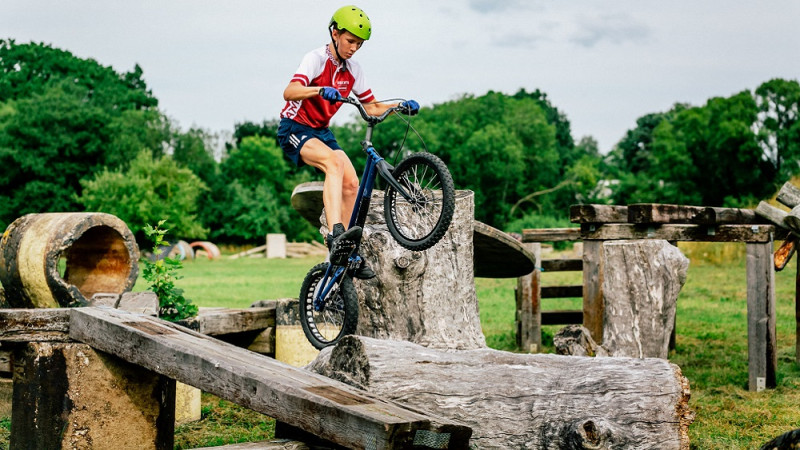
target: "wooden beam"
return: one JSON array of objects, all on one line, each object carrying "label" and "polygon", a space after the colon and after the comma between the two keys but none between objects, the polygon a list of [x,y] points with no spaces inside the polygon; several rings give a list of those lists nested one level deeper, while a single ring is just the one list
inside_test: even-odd
[{"label": "wooden beam", "polygon": [[583,267],[583,259],[546,259],[541,261],[541,268],[543,272],[552,272],[575,271],[582,271]]},{"label": "wooden beam", "polygon": [[604,301],[603,292],[604,270],[604,260],[603,241],[590,240],[584,242],[583,251],[583,326],[589,330],[591,336],[598,344],[602,344],[603,332]]},{"label": "wooden beam", "polygon": [[[516,304],[516,343],[518,348],[528,353],[538,353],[541,349],[541,301],[540,270],[534,270],[528,274],[518,278],[515,294]],[[524,248],[534,256],[535,267],[540,266],[541,254],[541,243],[523,243]]]},{"label": "wooden beam", "polygon": [[788,234],[786,230],[778,229],[773,225],[728,225],[710,226],[687,224],[672,224],[654,225],[632,224],[607,224],[603,225],[583,224],[582,229],[582,237],[584,241],[591,240],[658,239],[670,241],[728,242],[737,242],[760,243],[771,241],[775,239],[784,239]]},{"label": "wooden beam", "polygon": [[788,215],[788,212],[776,207],[771,205],[765,201],[761,201],[755,210],[755,213],[772,223],[779,226],[786,227],[785,220]]},{"label": "wooden beam", "polygon": [[626,223],[628,220],[628,206],[608,205],[579,204],[570,206],[570,221],[574,223],[584,224],[585,223]]},{"label": "wooden beam", "polygon": [[577,241],[581,239],[581,232],[580,228],[575,227],[571,228],[561,228],[539,229],[524,229],[522,233],[522,243],[543,242]]},{"label": "wooden beam", "polygon": [[70,325],[70,337],[133,363],[267,415],[335,443],[351,448],[410,448],[418,432],[435,433],[440,437],[449,432],[449,448],[467,448],[471,428],[405,408],[339,382],[233,346],[173,324],[156,319],[113,310],[89,307],[72,309]]},{"label": "wooden beam", "polygon": [[37,309],[0,309],[0,342],[7,343],[48,342],[64,342],[69,341],[69,316],[71,309],[67,308],[41,308]]},{"label": "wooden beam", "polygon": [[795,187],[791,182],[786,182],[781,188],[777,197],[777,201],[789,207],[789,208],[793,208],[799,204],[800,204],[800,188]]},{"label": "wooden beam", "polygon": [[642,203],[644,204],[632,204],[628,206],[628,222],[640,224],[655,223],[663,224],[674,223],[702,224],[707,225],[734,224],[750,224],[767,223],[765,220],[756,215],[755,211],[749,209],[727,208],[662,204]]},{"label": "wooden beam", "polygon": [[748,367],[749,371],[748,386],[749,391],[759,391],[776,386],[777,351],[776,326],[775,275],[772,254],[772,241],[762,243],[750,243],[746,244],[747,260],[747,309],[748,331]]},{"label": "wooden beam", "polygon": [[795,298],[795,310],[796,332],[796,339],[795,337],[796,344],[795,348],[796,352],[796,363],[800,366],[800,257],[797,261],[797,266]]},{"label": "wooden beam", "polygon": [[197,316],[180,321],[179,324],[202,334],[214,336],[260,330],[275,326],[275,316],[276,302],[270,306],[241,309],[201,309]]}]

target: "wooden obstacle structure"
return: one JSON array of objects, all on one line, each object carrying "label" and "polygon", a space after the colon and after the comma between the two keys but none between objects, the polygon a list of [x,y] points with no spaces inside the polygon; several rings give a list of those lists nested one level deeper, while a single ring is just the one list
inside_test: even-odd
[{"label": "wooden obstacle structure", "polygon": [[[3,345],[14,344],[15,364],[41,363],[47,359],[42,352],[30,351],[30,343],[61,345],[85,343],[84,355],[94,349],[102,351],[108,361],[125,360],[129,366],[172,380],[177,380],[264,414],[334,443],[351,448],[414,448],[416,443],[431,439],[446,443],[442,448],[467,448],[471,431],[468,427],[390,402],[325,377],[297,368],[158,319],[107,308],[87,307],[68,309],[0,310],[0,341]],[[45,445],[61,442],[64,417],[70,418],[70,411],[60,411],[73,403],[68,397],[42,395],[34,396],[38,402],[35,408],[16,396],[12,415],[12,448],[26,448],[23,443],[36,442]],[[161,428],[151,448],[171,448],[172,421],[155,418]],[[126,378],[125,390],[133,390],[139,377]],[[80,394],[86,398],[94,393],[85,390]],[[113,416],[115,411],[107,409],[106,414]],[[35,380],[44,383],[48,381],[41,377]],[[41,423],[50,423],[49,427],[40,427]],[[38,387],[46,392],[46,385]],[[152,381],[152,376],[141,376]]]},{"label": "wooden obstacle structure", "polygon": [[[274,354],[275,304],[245,310],[209,311],[178,326],[146,315],[113,308],[126,303],[154,312],[156,307],[125,300],[137,272],[138,249],[125,224],[109,214],[65,214],[27,215],[3,234],[0,274],[8,288],[0,309],[0,360],[11,361],[0,366],[0,372],[13,374],[11,449],[68,448],[172,449],[174,436],[176,380],[267,415],[292,428],[336,445],[352,448],[425,448],[425,443],[435,441],[440,448],[467,449],[472,429],[453,420],[441,419],[418,409],[412,410],[319,375],[211,337],[218,336],[263,353]],[[204,248],[210,258],[218,256],[218,248],[209,242],[195,242],[190,245]],[[65,253],[67,272],[63,276],[56,268]],[[83,305],[66,309],[56,306]]]},{"label": "wooden obstacle structure", "polygon": [[[775,328],[775,301],[773,251],[774,240],[787,239],[788,231],[768,222],[752,210],[655,204],[634,204],[627,206],[592,205],[575,205],[570,210],[571,221],[580,224],[580,229],[523,230],[522,243],[566,239],[566,235],[583,241],[582,269],[583,273],[583,324],[597,343],[602,342],[604,301],[603,292],[603,244],[608,241],[643,239],[661,239],[671,242],[685,241],[704,242],[740,242],[746,244],[747,258],[747,292],[749,389],[755,391],[776,386],[777,347]],[[533,329],[526,334],[527,344],[534,344],[537,331]],[[524,317],[519,320],[536,326],[537,319]],[[521,313],[536,314],[531,307]]]}]

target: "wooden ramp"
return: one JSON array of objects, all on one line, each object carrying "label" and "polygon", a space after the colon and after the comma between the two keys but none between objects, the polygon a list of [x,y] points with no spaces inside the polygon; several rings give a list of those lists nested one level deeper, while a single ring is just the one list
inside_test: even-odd
[{"label": "wooden ramp", "polygon": [[468,448],[472,428],[386,401],[345,384],[305,370],[297,368],[158,319],[106,308],[87,307],[71,309],[68,337],[143,367],[269,416],[317,436],[349,448],[362,449],[436,448]]}]

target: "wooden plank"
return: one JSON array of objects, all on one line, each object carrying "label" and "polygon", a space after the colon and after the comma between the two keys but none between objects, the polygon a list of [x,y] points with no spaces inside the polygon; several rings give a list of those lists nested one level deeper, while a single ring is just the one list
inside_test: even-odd
[{"label": "wooden plank", "polygon": [[642,203],[628,205],[628,222],[640,224],[655,223],[665,224],[670,223],[681,223],[710,225],[731,224],[752,224],[765,223],[764,219],[756,215],[755,211],[749,209],[727,208],[665,204]]},{"label": "wooden plank", "polygon": [[409,448],[419,430],[441,434],[449,433],[449,448],[467,448],[471,428],[402,407],[345,384],[222,342],[164,321],[114,310],[88,307],[72,309],[70,325],[70,337],[128,361],[272,417],[340,445],[352,448]]},{"label": "wooden plank", "polygon": [[583,224],[582,229],[582,237],[584,241],[593,240],[655,239],[663,239],[669,241],[731,242],[763,243],[777,239],[782,239],[789,234],[784,230],[778,229],[773,225],[729,225],[709,226],[689,224],[672,224],[654,225],[632,224],[609,224],[601,225]]},{"label": "wooden plank", "polygon": [[275,302],[271,306],[240,309],[224,309],[200,310],[198,316],[182,320],[179,324],[200,333],[213,336],[267,329],[275,326]]},{"label": "wooden plank", "polygon": [[553,272],[576,271],[582,271],[583,267],[583,259],[546,259],[541,261],[541,267],[543,272]]},{"label": "wooden plank", "polygon": [[39,309],[0,309],[0,342],[16,342],[20,343],[31,342],[64,342],[68,341],[70,308],[41,308]]},{"label": "wooden plank", "polygon": [[[516,303],[516,346],[526,352],[535,353],[541,350],[541,315],[540,270],[534,270],[530,273],[518,278],[515,295]],[[533,255],[536,268],[540,265],[541,253],[541,243],[523,243],[523,247]]]},{"label": "wooden plank", "polygon": [[767,202],[761,201],[755,210],[755,213],[761,217],[777,225],[782,227],[786,227],[785,220],[789,213],[777,207],[771,205]]},{"label": "wooden plank", "polygon": [[581,232],[580,228],[574,227],[572,228],[561,228],[539,229],[524,229],[522,232],[522,243],[537,242],[552,242],[577,241],[581,239]]},{"label": "wooden plank", "polygon": [[541,298],[582,298],[583,294],[583,285],[571,285],[569,286],[545,286],[541,288]]},{"label": "wooden plank", "polygon": [[628,220],[628,206],[607,205],[579,204],[570,206],[570,222],[577,223],[583,224],[588,223],[626,223]]},{"label": "wooden plank", "polygon": [[772,256],[772,242],[764,243],[750,243],[746,244],[747,264],[747,303],[748,337],[748,356],[749,366],[748,389],[753,392],[776,387],[777,352],[774,271]]},{"label": "wooden plank", "polygon": [[542,311],[542,325],[558,325],[579,324],[583,323],[583,312],[579,310],[560,310],[556,311]]},{"label": "wooden plank", "polygon": [[793,208],[800,204],[800,188],[795,187],[794,185],[787,181],[781,188],[777,197],[777,201],[789,207],[789,208]]},{"label": "wooden plank", "polygon": [[585,241],[583,247],[583,326],[589,330],[591,336],[597,344],[602,344],[603,330],[604,302],[603,294],[604,266],[603,241]]}]

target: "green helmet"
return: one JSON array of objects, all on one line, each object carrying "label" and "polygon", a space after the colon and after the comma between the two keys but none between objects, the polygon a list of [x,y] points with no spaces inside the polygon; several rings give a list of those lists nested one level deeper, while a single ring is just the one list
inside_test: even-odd
[{"label": "green helmet", "polygon": [[336,24],[337,29],[341,30],[345,30],[364,40],[368,40],[371,35],[371,24],[369,19],[364,10],[352,5],[339,8],[332,16],[329,26]]}]

